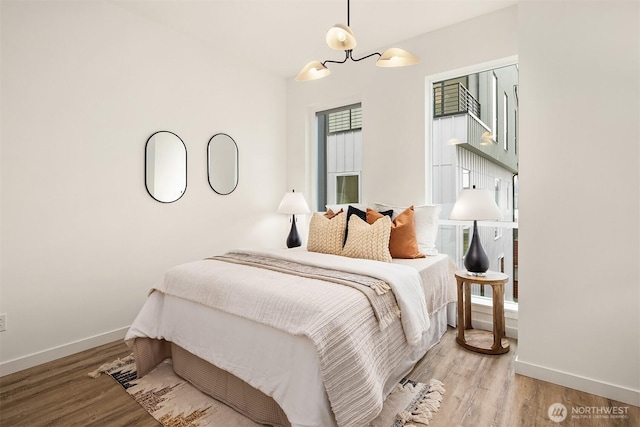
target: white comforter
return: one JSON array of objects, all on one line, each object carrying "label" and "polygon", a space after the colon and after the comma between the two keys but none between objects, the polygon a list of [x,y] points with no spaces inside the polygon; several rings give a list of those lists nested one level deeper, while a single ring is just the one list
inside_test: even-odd
[{"label": "white comforter", "polygon": [[[429,327],[429,320],[423,287],[419,273],[414,269],[403,265],[310,252],[302,250],[272,249],[270,250],[238,250],[234,252],[274,257],[309,265],[365,275],[382,279],[390,285],[402,314],[401,319],[406,341],[411,345],[417,344]],[[162,281],[154,289],[169,295],[178,296],[200,302],[205,305],[245,317],[249,315],[255,320],[275,327],[278,320],[266,318],[271,313],[246,314],[247,301],[258,296],[270,297],[274,289],[264,287],[260,282],[254,281],[254,276],[247,277],[245,273],[246,269],[233,267],[224,269],[225,277],[213,277],[206,272],[212,271],[211,260],[203,260],[176,267],[170,270]],[[226,287],[228,294],[221,296],[220,286]],[[288,288],[285,292],[291,295],[292,290]],[[225,298],[224,306],[218,299]],[[237,277],[231,276],[238,273]]]},{"label": "white comforter", "polygon": [[[326,414],[320,413],[308,423],[299,417],[304,417],[296,406],[301,403],[299,395],[293,395],[300,386],[285,386],[299,382],[297,378],[270,378],[247,368],[235,363],[234,357],[220,350],[218,341],[217,351],[210,352],[199,342],[186,342],[184,335],[191,335],[196,341],[200,341],[217,328],[211,328],[201,333],[195,331],[199,328],[208,329],[195,321],[191,326],[192,330],[175,330],[183,320],[177,319],[158,322],[158,318],[164,319],[167,311],[172,311],[179,300],[170,296],[184,293],[185,284],[189,283],[187,293],[199,288],[193,302],[212,305],[211,296],[200,287],[193,287],[194,279],[196,282],[207,276],[193,270],[206,269],[219,261],[206,260],[188,264],[188,268],[182,266],[169,275],[170,279],[157,286],[163,292],[162,297],[155,293],[149,300],[127,334],[127,339],[143,336],[154,338],[164,338],[174,342],[206,360],[236,375],[267,394],[273,396],[283,408],[294,425],[324,425],[327,420]],[[429,324],[424,296],[419,275],[414,268],[390,264],[311,253],[304,251],[286,251],[275,251],[276,255],[301,262],[380,277],[391,285],[395,293],[402,312],[402,329],[407,340],[401,347],[405,347],[407,342],[416,343],[421,339]],[[315,387],[317,383],[318,365],[310,361],[302,363],[309,366],[312,371],[300,376],[307,381],[306,385]],[[245,300],[253,291],[235,289],[224,298],[236,298],[240,301]],[[375,387],[380,395],[380,406],[385,394],[381,392],[383,384],[387,388],[383,377],[382,384]],[[203,311],[191,304],[192,313],[206,317]],[[224,312],[214,314],[220,319],[229,320],[229,316],[224,314]],[[444,264],[442,269],[443,273],[451,269],[449,264]],[[302,352],[309,352],[309,347],[302,346]],[[253,329],[265,331],[264,327],[260,326]],[[408,349],[401,349],[408,353],[416,353]],[[274,333],[282,338],[287,334]],[[451,294],[446,289],[442,294]],[[230,346],[238,344],[236,339]],[[270,362],[277,362],[279,356]],[[313,396],[315,392],[305,393]],[[289,348],[285,344],[281,349]],[[247,359],[244,354],[240,359]]]}]

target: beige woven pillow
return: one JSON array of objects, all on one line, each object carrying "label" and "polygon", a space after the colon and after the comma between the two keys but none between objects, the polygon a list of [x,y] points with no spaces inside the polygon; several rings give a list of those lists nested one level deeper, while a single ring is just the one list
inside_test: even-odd
[{"label": "beige woven pillow", "polygon": [[371,225],[361,219],[356,215],[351,215],[348,226],[349,231],[345,245],[342,252],[343,256],[355,258],[361,258],[387,262],[391,262],[392,258],[389,249],[389,243],[391,231],[391,220],[387,215],[379,219]]},{"label": "beige woven pillow", "polygon": [[340,212],[331,218],[328,218],[324,215],[320,213],[314,213],[311,219],[309,227],[309,233],[307,245],[307,250],[311,252],[315,252],[338,255],[342,254],[342,248],[346,226],[346,213]]}]

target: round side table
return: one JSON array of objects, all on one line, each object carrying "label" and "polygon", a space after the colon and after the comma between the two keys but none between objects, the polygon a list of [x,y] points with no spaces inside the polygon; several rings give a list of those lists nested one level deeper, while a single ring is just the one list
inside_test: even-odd
[{"label": "round side table", "polygon": [[[509,352],[509,342],[506,338],[505,329],[504,306],[504,285],[508,280],[508,275],[499,272],[487,271],[486,276],[477,276],[471,275],[465,270],[458,270],[455,274],[457,285],[458,298],[457,325],[458,334],[456,340],[461,346],[472,351],[494,355],[503,354]],[[493,331],[474,329],[471,324],[471,284],[488,285],[492,287],[493,303]]]}]

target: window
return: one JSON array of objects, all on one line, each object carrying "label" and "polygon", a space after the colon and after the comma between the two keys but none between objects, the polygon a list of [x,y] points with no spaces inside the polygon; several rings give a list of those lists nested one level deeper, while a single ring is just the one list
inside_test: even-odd
[{"label": "window", "polygon": [[462,229],[462,244],[461,251],[457,264],[461,266],[462,266],[464,261],[464,257],[469,248],[471,239],[471,228],[468,226],[463,226]]},{"label": "window", "polygon": [[339,204],[360,203],[360,185],[359,174],[345,174],[336,176],[336,203]]},{"label": "window", "polygon": [[[499,179],[495,179],[494,184],[494,195],[496,204],[501,211],[502,211],[501,207],[501,180]],[[502,237],[502,228],[498,227],[496,227],[494,231],[494,239],[498,239]]]},{"label": "window", "polygon": [[470,170],[462,168],[462,188],[465,189],[469,189],[470,187]]},{"label": "window", "polygon": [[504,92],[503,97],[504,104],[503,107],[503,126],[502,124],[503,132],[503,147],[506,152],[508,149],[508,96],[506,92]]},{"label": "window", "polygon": [[[431,126],[428,137],[431,179],[429,185],[431,192],[430,202],[442,205],[442,218],[447,218],[461,190],[472,188],[475,183],[477,187],[487,189],[498,206],[504,222],[511,222],[518,214],[517,195],[517,148],[518,69],[514,64],[493,69],[479,67],[476,73],[467,75],[469,93],[480,105],[480,115],[447,108],[449,99],[443,93],[448,82],[463,78],[453,72],[435,75],[427,80],[433,85],[427,92],[426,110],[434,114],[428,114]],[[479,224],[478,232],[485,251],[490,260],[490,269],[494,271],[504,270],[507,274],[517,276],[517,252],[514,243],[518,225],[489,221]],[[452,258],[459,267],[463,268],[463,258],[471,241],[473,229],[455,221],[440,224],[438,236],[438,249]],[[510,302],[517,298],[517,280],[511,279],[505,287],[505,300]],[[459,135],[467,135],[470,142],[452,147],[450,142],[454,137],[460,140]],[[463,120],[454,120],[450,115],[454,110],[460,115],[466,114]],[[483,295],[483,289],[478,285],[471,290],[473,295]],[[491,295],[491,290],[485,286],[484,295]]]},{"label": "window", "polygon": [[492,131],[494,135],[494,139],[497,143],[498,139],[498,79],[495,73],[496,72],[492,72],[491,82],[492,82],[491,92],[492,122]]},{"label": "window", "polygon": [[518,108],[519,96],[518,92],[519,88],[518,84],[513,85],[514,95],[514,108],[513,125],[512,129],[513,141],[513,146],[514,152],[517,156],[518,150]]},{"label": "window", "polygon": [[519,196],[518,198],[519,190],[519,181],[518,176],[517,174],[513,176],[513,221],[518,222],[518,216],[519,208],[518,204]]},{"label": "window", "polygon": [[470,243],[470,227],[468,226],[464,226],[462,230],[463,236],[463,242],[462,247],[464,254],[468,250]]},{"label": "window", "polygon": [[516,105],[514,119],[513,133],[514,139],[514,151],[517,156],[518,150],[518,115],[517,102]]},{"label": "window", "polygon": [[328,204],[358,203],[361,195],[362,147],[362,109],[359,103],[317,113],[317,206],[321,210]]}]

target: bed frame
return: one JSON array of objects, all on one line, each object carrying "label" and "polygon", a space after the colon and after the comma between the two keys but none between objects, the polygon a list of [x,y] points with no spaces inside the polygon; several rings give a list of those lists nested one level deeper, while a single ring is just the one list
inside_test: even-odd
[{"label": "bed frame", "polygon": [[138,379],[150,371],[163,360],[170,357],[173,361],[173,368],[176,373],[203,392],[226,404],[238,412],[258,423],[278,427],[292,427],[286,415],[276,401],[232,374],[194,355],[176,344],[167,341],[148,338],[136,338],[133,344],[133,350],[136,363]]},{"label": "bed frame", "polygon": [[[248,384],[236,376],[194,355],[183,348],[166,340],[138,337],[132,343],[138,378],[142,377],[153,369],[161,362],[167,358],[173,358],[173,368],[176,373],[203,392],[222,402],[257,423],[277,427],[292,427],[284,411],[274,399]],[[447,329],[447,324],[455,326],[456,303],[451,303],[431,315],[432,326],[426,338],[429,342],[428,349],[438,343]]]}]

